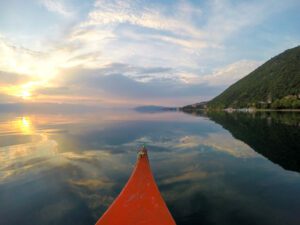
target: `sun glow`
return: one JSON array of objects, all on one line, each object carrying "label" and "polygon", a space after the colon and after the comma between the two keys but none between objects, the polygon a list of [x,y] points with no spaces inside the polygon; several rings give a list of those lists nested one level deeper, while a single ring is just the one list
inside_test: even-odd
[{"label": "sun glow", "polygon": [[35,81],[30,81],[30,82],[23,84],[19,85],[15,85],[4,87],[0,87],[0,92],[2,92],[8,95],[18,97],[23,99],[24,100],[30,100],[33,98],[33,94],[36,89],[40,87],[45,85],[45,82]]},{"label": "sun glow", "polygon": [[31,84],[26,84],[18,87],[16,87],[11,90],[11,94],[18,97],[22,98],[23,100],[27,100],[31,99],[32,95],[32,93],[33,85]]},{"label": "sun glow", "polygon": [[27,99],[31,97],[32,96],[30,92],[26,90],[24,90],[21,94],[21,95],[23,99]]}]

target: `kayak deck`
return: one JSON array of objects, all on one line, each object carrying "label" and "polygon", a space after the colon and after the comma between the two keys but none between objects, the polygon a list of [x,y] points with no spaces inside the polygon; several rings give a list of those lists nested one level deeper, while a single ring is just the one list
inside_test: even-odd
[{"label": "kayak deck", "polygon": [[169,211],[159,191],[151,171],[147,151],[144,147],[138,154],[138,159],[134,169],[127,183],[119,195],[112,204],[97,222],[96,225],[176,225],[176,224]]}]

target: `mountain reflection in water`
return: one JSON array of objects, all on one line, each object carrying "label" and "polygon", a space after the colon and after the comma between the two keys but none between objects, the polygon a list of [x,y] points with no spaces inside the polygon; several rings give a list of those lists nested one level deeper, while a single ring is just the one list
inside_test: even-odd
[{"label": "mountain reflection in water", "polygon": [[148,146],[152,168],[159,187],[178,225],[189,224],[228,224],[232,225],[239,224],[299,224],[300,198],[300,174],[283,169],[298,171],[299,153],[295,150],[299,148],[299,117],[290,115],[278,116],[271,115],[221,114],[207,115],[196,117],[178,112],[170,112],[149,114],[130,111],[120,112],[102,111],[97,113],[85,114],[41,114],[19,115],[8,113],[0,113],[0,224],[12,225],[21,223],[26,225],[55,224],[94,224],[118,194],[128,179],[136,159],[136,147],[144,143]]},{"label": "mountain reflection in water", "polygon": [[245,113],[210,112],[204,114],[202,113],[195,114],[201,116],[206,116],[221,125],[233,135],[237,139],[242,141],[251,147],[252,149],[266,157],[273,162],[280,165],[285,169],[300,172],[300,113],[296,112],[267,112]]}]

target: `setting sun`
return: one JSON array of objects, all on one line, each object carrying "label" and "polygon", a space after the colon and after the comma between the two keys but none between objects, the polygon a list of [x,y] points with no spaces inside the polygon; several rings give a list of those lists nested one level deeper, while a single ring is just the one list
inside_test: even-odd
[{"label": "setting sun", "polygon": [[21,95],[23,99],[27,99],[31,97],[31,93],[30,92],[25,90],[26,91],[23,91]]}]

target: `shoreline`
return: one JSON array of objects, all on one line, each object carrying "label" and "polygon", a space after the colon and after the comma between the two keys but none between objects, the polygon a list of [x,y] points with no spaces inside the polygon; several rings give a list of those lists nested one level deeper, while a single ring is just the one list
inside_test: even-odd
[{"label": "shoreline", "polygon": [[300,109],[257,109],[253,111],[268,111],[283,112],[300,112]]},{"label": "shoreline", "polygon": [[300,109],[217,109],[219,110],[213,109],[187,109],[179,108],[179,111],[188,112],[195,112],[200,111],[204,112],[209,111],[229,112],[227,113],[236,112],[244,112],[248,113],[259,112],[300,112]]}]

